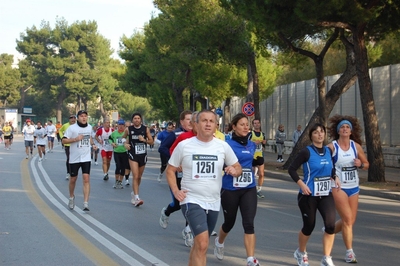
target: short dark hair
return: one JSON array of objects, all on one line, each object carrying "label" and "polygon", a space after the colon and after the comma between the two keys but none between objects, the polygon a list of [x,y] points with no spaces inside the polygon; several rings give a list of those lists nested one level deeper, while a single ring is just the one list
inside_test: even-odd
[{"label": "short dark hair", "polygon": [[310,126],[309,133],[309,138],[311,142],[312,140],[312,134],[314,131],[318,129],[318,127],[322,128],[326,135],[326,131],[327,133],[325,126],[323,124],[319,123],[315,123],[311,128]]}]

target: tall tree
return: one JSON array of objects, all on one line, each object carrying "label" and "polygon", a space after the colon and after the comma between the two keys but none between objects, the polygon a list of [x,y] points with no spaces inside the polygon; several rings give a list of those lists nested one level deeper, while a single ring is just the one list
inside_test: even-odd
[{"label": "tall tree", "polygon": [[23,85],[20,79],[20,74],[19,70],[12,67],[13,61],[13,55],[5,54],[1,54],[0,57],[0,106],[16,106],[20,98],[20,94],[19,89]]}]

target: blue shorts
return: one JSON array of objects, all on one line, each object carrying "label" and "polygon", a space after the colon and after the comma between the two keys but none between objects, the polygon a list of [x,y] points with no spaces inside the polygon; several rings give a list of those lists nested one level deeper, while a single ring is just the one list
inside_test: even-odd
[{"label": "blue shorts", "polygon": [[48,141],[53,142],[54,142],[54,140],[55,138],[50,136],[46,137],[48,138]]},{"label": "blue shorts", "polygon": [[350,197],[354,195],[359,194],[360,188],[358,187],[355,188],[347,189],[342,188],[341,190],[345,192],[348,196],[349,197]]},{"label": "blue shorts", "polygon": [[194,236],[198,235],[208,230],[208,235],[210,236],[215,227],[218,218],[219,212],[217,211],[205,210],[197,204],[192,203],[189,203],[181,205],[181,209],[184,216],[188,222],[189,225]]}]

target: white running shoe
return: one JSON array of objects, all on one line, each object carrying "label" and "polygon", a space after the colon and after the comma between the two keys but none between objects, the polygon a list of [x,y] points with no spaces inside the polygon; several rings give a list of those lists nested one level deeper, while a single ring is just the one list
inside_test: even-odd
[{"label": "white running shoe", "polygon": [[308,259],[308,257],[307,252],[300,252],[297,248],[296,251],[294,253],[294,258],[297,260],[298,266],[309,266]]},{"label": "white running shoe", "polygon": [[321,264],[319,265],[324,266],[336,266],[333,264],[332,257],[330,256],[323,256],[322,261],[321,259]]},{"label": "white running shoe", "polygon": [[165,229],[166,228],[167,228],[169,220],[169,217],[166,215],[165,214],[166,207],[164,207],[161,211],[161,215],[159,221],[160,226]]},{"label": "white running shoe", "polygon": [[98,165],[98,162],[96,160],[95,165]]},{"label": "white running shoe", "polygon": [[130,185],[129,180],[130,179],[126,179],[125,181],[125,185],[128,186]]},{"label": "white running shoe", "polygon": [[70,174],[68,172],[66,175],[66,180],[69,180],[70,176]]},{"label": "white running shoe", "polygon": [[355,254],[352,249],[348,251],[346,251],[346,255],[345,260],[347,263],[357,263],[356,255]]},{"label": "white running shoe", "polygon": [[161,181],[163,174],[160,173],[157,179],[158,182],[162,182]]},{"label": "white running shoe", "polygon": [[[26,159],[30,158],[28,157],[30,156],[26,155]],[[5,149],[8,150],[8,149],[9,148]]]},{"label": "white running shoe", "polygon": [[188,232],[186,235],[185,241],[185,245],[188,247],[192,247],[194,243],[194,240],[192,232]]},{"label": "white running shoe", "polygon": [[223,260],[224,256],[224,244],[219,244],[218,241],[219,237],[216,237],[215,240],[214,251],[214,255],[218,258],[216,259]]},{"label": "white running shoe", "polygon": [[247,262],[247,266],[260,266],[259,261],[255,258],[253,258],[253,260]]},{"label": "white running shoe", "polygon": [[69,209],[73,210],[75,205],[74,201],[75,197],[75,196],[71,198],[69,198],[69,202],[68,205]]},{"label": "white running shoe", "polygon": [[131,192],[131,198],[132,196],[131,203],[136,207],[138,207],[144,203],[143,200],[137,199],[136,200],[133,192]]},{"label": "white running shoe", "polygon": [[41,158],[39,158],[38,162],[42,162],[43,159]]},{"label": "white running shoe", "polygon": [[88,202],[84,202],[83,205],[83,211],[89,211]]},{"label": "white running shoe", "polygon": [[212,231],[211,236],[217,236],[217,232],[216,231]]}]

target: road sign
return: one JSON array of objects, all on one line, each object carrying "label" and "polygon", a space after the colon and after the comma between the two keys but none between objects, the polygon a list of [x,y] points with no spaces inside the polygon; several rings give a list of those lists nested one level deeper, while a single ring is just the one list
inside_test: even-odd
[{"label": "road sign", "polygon": [[248,116],[253,116],[255,112],[254,104],[251,102],[245,102],[247,103],[243,104],[242,109],[242,113],[243,113]]}]

